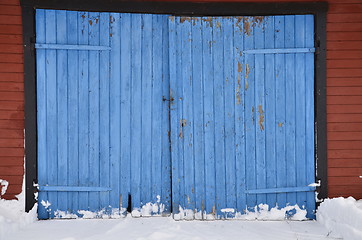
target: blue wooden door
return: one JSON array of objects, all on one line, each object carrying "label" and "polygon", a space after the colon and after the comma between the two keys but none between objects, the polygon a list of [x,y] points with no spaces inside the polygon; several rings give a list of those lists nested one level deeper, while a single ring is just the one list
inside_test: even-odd
[{"label": "blue wooden door", "polygon": [[309,15],[294,16],[244,17],[170,17],[169,25],[170,63],[170,85],[173,102],[171,107],[172,191],[173,211],[178,219],[210,219],[232,217],[255,209],[260,204],[267,204],[271,207],[283,207],[297,204],[308,211],[307,217],[312,217],[315,204],[313,188],[308,185],[314,182],[314,63],[313,16]]},{"label": "blue wooden door", "polygon": [[38,146],[39,218],[87,216],[99,217],[108,216],[118,217],[130,209],[134,217],[173,213],[175,218],[215,219],[233,217],[252,211],[261,203],[280,208],[297,204],[308,211],[308,217],[312,217],[315,204],[313,188],[307,186],[314,181],[314,106],[313,89],[314,79],[313,16],[225,17],[178,17],[162,15],[76,12],[69,11],[37,10],[36,15]]},{"label": "blue wooden door", "polygon": [[149,216],[155,214],[166,214],[170,212],[170,161],[168,100],[169,96],[168,63],[168,42],[162,39],[168,39],[167,21],[164,16],[109,13],[36,10],[36,35],[38,136],[39,218],[87,216],[97,217],[108,216],[116,217],[124,213],[127,208],[131,210],[134,216]]}]

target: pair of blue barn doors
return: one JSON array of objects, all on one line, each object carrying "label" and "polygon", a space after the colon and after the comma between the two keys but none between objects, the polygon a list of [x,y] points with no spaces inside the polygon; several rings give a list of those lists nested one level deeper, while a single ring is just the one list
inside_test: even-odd
[{"label": "pair of blue barn doors", "polygon": [[131,210],[133,216],[172,215],[178,219],[210,219],[231,218],[259,209],[261,203],[280,208],[297,205],[307,211],[307,216],[312,218],[315,207],[314,189],[308,185],[314,182],[314,32],[312,15],[269,16],[265,17],[183,17],[160,15],[40,10],[36,11],[37,112],[38,126],[38,152],[39,218],[88,216],[97,217],[117,217]]}]

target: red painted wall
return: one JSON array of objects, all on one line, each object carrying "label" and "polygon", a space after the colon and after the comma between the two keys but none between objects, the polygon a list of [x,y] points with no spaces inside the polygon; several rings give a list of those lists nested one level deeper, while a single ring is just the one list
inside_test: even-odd
[{"label": "red painted wall", "polygon": [[362,198],[362,178],[358,178],[362,175],[362,0],[336,0],[331,2],[327,19],[327,94],[328,162],[329,196],[331,197],[352,195],[356,198]]},{"label": "red painted wall", "polygon": [[[362,0],[329,0],[330,5],[327,20],[327,88],[328,168],[329,182],[328,188],[330,197],[343,196],[353,196],[357,198],[362,198],[362,174]],[[10,183],[7,193],[3,198],[12,198],[21,191],[21,186],[23,178],[23,163],[24,153],[23,140],[24,119],[23,62],[21,12],[19,0],[0,0],[0,179],[7,179]],[[232,1],[253,2],[249,0],[228,0]],[[282,2],[298,2],[291,0],[278,0]],[[273,2],[276,0],[262,0],[259,2]],[[220,0],[206,0],[210,1],[222,1]]]},{"label": "red painted wall", "polygon": [[0,0],[0,178],[10,182],[6,195],[2,197],[9,199],[20,193],[23,181],[24,165],[24,94],[23,71],[22,23],[21,10],[18,0]]}]

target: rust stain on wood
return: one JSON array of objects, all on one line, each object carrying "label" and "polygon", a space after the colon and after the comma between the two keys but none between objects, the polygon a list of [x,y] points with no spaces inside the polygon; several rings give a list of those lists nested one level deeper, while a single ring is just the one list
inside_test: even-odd
[{"label": "rust stain on wood", "polygon": [[92,26],[93,22],[94,21],[90,20],[89,21],[90,26]]},{"label": "rust stain on wood", "polygon": [[114,23],[115,19],[115,17],[114,19],[112,15],[110,15],[110,23]]},{"label": "rust stain on wood", "polygon": [[185,119],[181,119],[180,122],[181,127],[185,127],[187,124],[187,120]]},{"label": "rust stain on wood", "polygon": [[169,16],[169,19],[172,21],[170,22],[175,22],[175,16]]},{"label": "rust stain on wood", "polygon": [[209,48],[211,49],[212,48],[212,44],[217,42],[214,40],[213,41],[209,41]]},{"label": "rust stain on wood", "polygon": [[283,125],[283,123],[281,121],[279,124],[278,122],[278,127],[282,127]]},{"label": "rust stain on wood", "polygon": [[238,70],[237,83],[236,96],[237,102],[236,102],[238,106],[241,102],[241,79],[242,65],[239,61],[238,63]]},{"label": "rust stain on wood", "polygon": [[191,22],[191,17],[181,17],[180,19],[180,23],[184,23],[186,21]]},{"label": "rust stain on wood", "polygon": [[205,20],[205,18],[201,20],[208,23],[209,25],[209,27],[213,27],[213,18],[211,17],[207,17]]},{"label": "rust stain on wood", "polygon": [[249,18],[244,18],[243,21],[243,25],[244,33],[249,36],[250,36],[251,32],[251,24],[249,20]]},{"label": "rust stain on wood", "polygon": [[216,23],[216,28],[220,28],[221,30],[221,23],[219,22]]},{"label": "rust stain on wood", "polygon": [[249,64],[246,64],[246,73],[245,78],[248,79],[250,71],[250,69]]},{"label": "rust stain on wood", "polygon": [[255,109],[253,105],[252,110],[252,123],[254,126],[255,122]]},{"label": "rust stain on wood", "polygon": [[237,82],[238,80],[236,92],[237,105],[240,105],[241,101],[241,90],[240,92],[241,88],[241,78],[240,74],[238,74],[238,78]]},{"label": "rust stain on wood", "polygon": [[245,85],[245,90],[247,91],[249,87],[249,83],[248,80],[246,80]]},{"label": "rust stain on wood", "polygon": [[264,119],[265,115],[264,117],[264,112],[262,108],[262,105],[259,105],[258,107],[259,117],[259,121],[258,121],[261,132],[262,131],[264,130]]},{"label": "rust stain on wood", "polygon": [[242,33],[243,31],[243,29],[241,25],[239,25],[241,24],[239,23],[243,21],[243,17],[236,17],[237,21],[236,20],[235,26],[238,27],[240,32]]},{"label": "rust stain on wood", "polygon": [[212,208],[212,210],[211,214],[214,215],[216,214],[216,207],[215,204]]},{"label": "rust stain on wood", "polygon": [[238,63],[238,72],[241,73],[242,71],[242,65],[239,61]]},{"label": "rust stain on wood", "polygon": [[173,92],[171,88],[170,89],[170,106],[174,105],[174,101]]},{"label": "rust stain on wood", "polygon": [[180,130],[179,137],[182,138],[183,138],[183,127],[185,127],[187,123],[186,119],[180,119]]},{"label": "rust stain on wood", "polygon": [[[248,36],[250,36],[253,28],[254,28],[257,24],[259,28],[261,26],[263,22],[265,17],[263,16],[257,16],[253,17],[237,17],[237,20],[235,24],[239,29],[240,32],[242,33],[242,32]],[[243,22],[243,26],[240,25],[241,22]]]}]

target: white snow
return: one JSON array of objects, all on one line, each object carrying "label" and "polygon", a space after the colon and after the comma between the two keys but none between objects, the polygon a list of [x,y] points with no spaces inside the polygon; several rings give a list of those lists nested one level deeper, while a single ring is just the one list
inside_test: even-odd
[{"label": "white snow", "polygon": [[347,240],[362,240],[362,200],[356,201],[353,197],[345,198],[339,197],[341,198],[326,199],[320,206],[317,211],[317,221],[324,225],[330,232],[338,235],[342,237]]},{"label": "white snow", "polygon": [[0,180],[1,190],[0,199],[1,197],[1,196],[5,194],[7,190],[9,182],[8,184],[8,181],[1,179]]},{"label": "white snow", "polygon": [[126,218],[116,219],[100,219],[102,220],[90,219],[56,220],[39,221],[27,226],[20,231],[15,232],[7,237],[6,240],[18,240],[22,239],[31,240],[110,240],[118,239],[157,240],[161,239],[180,240],[190,239],[193,240],[215,240],[219,239],[236,240],[244,239],[263,240],[308,240],[339,239],[328,236],[328,231],[321,225],[315,221],[237,221],[233,220],[229,221],[176,221],[169,217],[134,218],[127,216]]},{"label": "white snow", "polygon": [[[299,221],[308,219],[306,217],[307,212],[305,209],[301,209],[298,205],[289,206],[279,209],[276,207],[269,209],[269,208],[268,204],[258,204],[260,205],[254,207],[254,211],[253,212],[246,210],[245,214],[239,213],[237,213],[236,219],[253,220],[285,220],[289,218],[291,220],[295,220]],[[293,210],[297,211],[296,212],[293,216],[289,217],[285,213]]]},{"label": "white snow", "polygon": [[[117,219],[121,218],[126,210],[127,209],[122,208],[120,212],[119,209],[113,208],[115,209],[111,209],[111,213],[108,212],[104,209],[101,210],[97,212],[95,212],[84,210],[78,210],[77,212],[80,216],[81,218],[88,219],[99,218],[106,219],[110,218],[113,219]],[[55,210],[57,211],[54,211],[54,218],[71,219],[76,219],[80,217],[76,214],[64,211],[59,210]]]},{"label": "white snow", "polygon": [[230,213],[234,213],[235,211],[235,209],[231,208],[226,208],[219,210],[224,213],[227,213],[225,212]]},{"label": "white snow", "polygon": [[312,183],[307,186],[314,187],[319,187],[321,185],[321,181],[319,179],[318,183]]},{"label": "white snow", "polygon": [[45,202],[43,199],[41,202],[41,205],[45,207],[47,210],[50,206],[52,204],[48,201]]},{"label": "white snow", "polygon": [[[307,220],[306,216],[307,212],[305,209],[301,209],[298,205],[289,206],[283,207],[285,208],[278,209],[278,207],[270,208],[268,204],[260,204],[254,207],[254,211],[244,210],[244,212],[237,212],[232,208],[225,208],[220,210],[221,212],[234,214],[234,217],[228,217],[228,219],[249,220],[266,220],[270,221],[281,220],[296,220],[298,221]],[[191,220],[195,219],[199,220],[203,219],[203,215],[206,220],[215,220],[215,216],[211,214],[202,213],[201,211],[197,212],[191,209],[184,209],[181,207],[179,207],[179,213],[174,215],[174,220]],[[286,213],[295,209],[295,214],[291,216],[286,215]]]},{"label": "white snow", "polygon": [[[87,211],[77,211],[84,218],[79,218],[74,214],[57,211],[56,215],[64,217],[68,215],[76,219],[36,221],[36,205],[30,213],[24,213],[24,194],[19,194],[17,200],[7,201],[0,198],[0,240],[18,240],[22,239],[33,240],[101,240],[126,239],[149,240],[169,239],[174,240],[182,239],[201,240],[232,239],[274,240],[289,240],[293,239],[306,240],[337,239],[353,240],[362,239],[362,200],[358,201],[352,198],[326,199],[317,212],[318,221],[289,221],[293,220],[305,220],[306,211],[298,206],[288,206],[282,209],[272,208],[265,204],[257,205],[253,212],[245,211],[245,214],[235,213],[235,220],[222,221],[176,221],[170,217],[147,217],[137,218],[133,216],[152,213],[152,215],[162,213],[160,201],[148,204],[145,208],[136,210],[124,217],[121,217],[120,211],[115,208],[113,213],[118,219],[85,219],[103,216],[104,211],[96,213]],[[200,219],[206,215],[206,220],[212,220],[216,217],[211,214],[204,214],[188,209],[180,209],[180,213],[174,215],[175,219],[183,219],[188,220],[193,218]],[[296,212],[290,219],[286,218],[285,212],[292,210]],[[49,209],[51,207],[51,203],[44,201],[40,203]],[[222,212],[233,213],[232,208],[225,208]]]},{"label": "white snow", "polygon": [[[24,183],[23,186],[23,192],[15,197],[19,200],[10,200],[0,199],[0,240],[4,239],[6,236],[17,232],[24,227],[37,220],[37,203],[29,213],[25,213],[25,204]],[[1,195],[5,194],[9,182],[5,180],[1,180],[1,185],[6,186],[2,188],[2,193]]]}]

